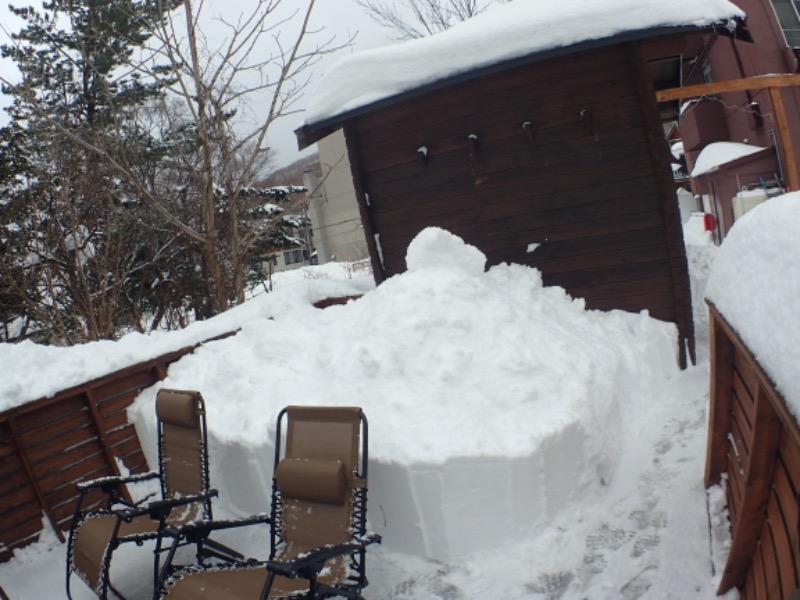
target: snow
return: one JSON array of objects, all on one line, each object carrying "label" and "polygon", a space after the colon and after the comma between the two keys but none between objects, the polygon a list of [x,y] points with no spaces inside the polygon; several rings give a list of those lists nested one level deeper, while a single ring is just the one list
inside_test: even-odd
[{"label": "snow", "polygon": [[[169,347],[219,331],[240,329],[235,336],[207,344],[174,364],[164,382],[142,393],[130,411],[151,464],[155,464],[154,399],[159,386],[200,389],[207,402],[212,485],[221,490],[214,514],[223,518],[267,510],[274,420],[279,409],[289,403],[361,405],[370,421],[370,528],[385,536],[383,545],[369,549],[367,597],[407,600],[487,598],[713,598],[728,544],[722,490],[702,488],[709,372],[702,339],[699,365],[680,372],[676,366],[675,327],[642,314],[590,311],[560,288],[543,287],[539,271],[518,265],[500,265],[485,271],[483,254],[442,229],[424,230],[407,249],[408,270],[373,289],[357,280],[292,273],[276,289],[214,319],[171,334],[123,338],[120,342],[65,349],[3,348],[3,364],[25,390],[37,379],[51,379],[39,387],[51,389],[96,372],[93,361],[110,366],[141,358],[148,336]],[[64,549],[47,530],[38,543],[20,551],[0,569],[0,585],[12,599],[62,596]],[[136,548],[120,548],[112,575],[130,598],[147,598],[148,553]],[[260,557],[267,552],[267,531],[257,527],[224,541]],[[310,304],[331,291],[350,293],[368,290],[360,299],[319,311]],[[73,579],[77,599],[92,597],[79,580]],[[67,377],[61,362],[79,373]],[[697,280],[706,277],[699,260]]]},{"label": "snow", "polygon": [[693,170],[691,174],[693,178],[713,172],[718,170],[721,166],[743,157],[765,150],[765,148],[737,142],[715,142],[706,146],[698,155],[695,161]]},{"label": "snow", "polygon": [[[25,341],[15,344],[0,344],[0,364],[3,368],[0,378],[0,411],[4,411],[29,401],[51,396],[60,391],[121,369],[235,330],[240,322],[261,313],[262,301],[255,301],[235,308],[214,319],[196,323],[184,330],[171,332],[155,332],[148,334],[131,333],[116,341],[102,341],[78,345],[67,349]],[[280,290],[281,282],[288,283],[309,278],[309,285],[294,292],[303,294],[303,300],[312,302],[331,296],[343,296],[359,294],[373,286],[370,276],[353,278],[353,271],[341,263],[332,263],[313,269],[301,269],[275,275],[276,285]],[[294,301],[293,291],[286,290],[287,302]]]},{"label": "snow", "polygon": [[764,201],[737,220],[720,248],[708,283],[707,296],[736,330],[773,381],[795,416],[800,417],[800,323],[800,278],[797,271],[800,258],[800,192],[794,192]]},{"label": "snow", "polygon": [[745,16],[740,9],[726,0],[652,0],[645,3],[640,0],[562,0],[558,2],[514,2],[493,6],[486,12],[436,35],[349,55],[333,65],[320,81],[310,100],[305,116],[305,123],[311,124],[474,70],[553,49],[611,37],[623,33],[669,26],[707,26]]}]

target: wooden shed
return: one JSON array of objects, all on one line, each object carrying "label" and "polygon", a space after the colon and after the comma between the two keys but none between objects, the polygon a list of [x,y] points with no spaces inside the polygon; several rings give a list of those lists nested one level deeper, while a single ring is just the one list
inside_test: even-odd
[{"label": "wooden shed", "polygon": [[[356,194],[377,283],[405,270],[405,252],[411,240],[427,225],[445,228],[486,253],[489,266],[509,262],[534,266],[542,272],[545,285],[559,285],[594,309],[648,310],[651,316],[678,324],[682,365],[686,364],[686,348],[693,360],[694,340],[689,281],[668,145],[664,133],[662,115],[676,113],[676,103],[658,105],[654,90],[679,86],[689,38],[713,30],[731,34],[730,20],[722,19],[698,27],[696,19],[668,26],[616,31],[613,35],[532,51],[442,76],[359,105],[319,116],[311,111],[304,126],[296,131],[301,149],[339,129],[344,130]],[[347,77],[359,72],[357,66],[329,71],[317,94],[326,95],[325,81],[347,86]],[[514,3],[500,7],[511,15],[538,10],[534,4]],[[388,53],[382,77],[391,81],[393,71],[403,69]],[[593,17],[582,13],[560,24],[568,28]],[[443,46],[452,30],[439,35]],[[728,17],[741,16],[733,5]]]}]

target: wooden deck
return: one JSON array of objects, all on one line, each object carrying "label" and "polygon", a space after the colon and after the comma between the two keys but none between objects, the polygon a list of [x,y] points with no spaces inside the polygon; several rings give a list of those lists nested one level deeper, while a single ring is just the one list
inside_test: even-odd
[{"label": "wooden deck", "polygon": [[709,427],[705,481],[707,487],[724,482],[726,492],[732,538],[732,543],[719,588],[720,595],[735,586],[740,590],[742,600],[782,600],[800,585],[800,571],[798,493],[800,489],[800,428],[773,383],[736,332],[711,304],[710,342],[712,367]]}]

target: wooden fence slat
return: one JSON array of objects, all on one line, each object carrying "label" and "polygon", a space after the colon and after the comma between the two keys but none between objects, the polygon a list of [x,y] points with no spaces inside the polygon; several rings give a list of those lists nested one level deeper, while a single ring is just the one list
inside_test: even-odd
[{"label": "wooden fence slat", "polygon": [[734,366],[736,373],[745,387],[752,402],[758,392],[759,383],[758,374],[754,364],[748,358],[745,353],[741,351],[737,351],[734,357]]},{"label": "wooden fence slat", "polygon": [[749,390],[742,379],[740,373],[734,369],[733,386],[733,394],[737,404],[744,415],[748,431],[752,431],[752,424],[754,420],[754,396]]},{"label": "wooden fence slat", "polygon": [[789,526],[784,515],[776,489],[773,488],[767,508],[773,538],[775,545],[776,565],[784,597],[797,586],[796,554],[793,549],[789,532]]},{"label": "wooden fence slat", "polygon": [[24,447],[19,442],[19,437],[15,431],[15,420],[10,417],[8,424],[14,439],[17,444],[17,449],[22,463],[34,488],[35,494],[43,512],[50,522],[52,527],[56,530],[56,534],[61,542],[65,541],[63,533],[58,529],[50,511],[40,487],[34,483],[37,481],[32,467],[27,458]]},{"label": "wooden fence slat", "polygon": [[710,384],[709,431],[707,446],[705,482],[706,487],[719,484],[725,460],[726,446],[726,438],[730,428],[732,408],[731,404],[732,398],[734,345],[726,335],[717,319],[713,317],[709,324],[710,348],[711,362],[714,367],[712,371]]},{"label": "wooden fence slat", "polygon": [[734,525],[731,547],[719,588],[719,593],[724,593],[733,587],[740,587],[745,579],[764,524],[766,506],[772,482],[777,455],[782,425],[766,393],[759,392],[756,398],[753,438],[756,442],[752,444],[750,454],[747,460],[744,491],[739,517]]},{"label": "wooden fence slat", "polygon": [[786,596],[782,592],[782,587],[774,538],[770,519],[766,518],[760,536],[764,559],[764,569],[767,591],[767,598],[777,598],[781,599]]}]

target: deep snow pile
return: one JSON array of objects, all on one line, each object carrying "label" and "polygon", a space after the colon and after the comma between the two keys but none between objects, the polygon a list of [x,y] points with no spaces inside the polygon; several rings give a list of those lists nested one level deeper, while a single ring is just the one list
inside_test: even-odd
[{"label": "deep snow pile", "polygon": [[[390,279],[358,300],[321,311],[305,303],[270,303],[269,318],[257,318],[243,322],[238,336],[210,344],[175,365],[163,385],[201,389],[208,403],[212,431],[222,443],[262,444],[278,410],[287,404],[358,404],[372,416],[372,456],[376,461],[440,464],[456,456],[522,456],[530,453],[546,436],[575,421],[612,426],[619,398],[628,388],[674,372],[674,328],[640,314],[585,311],[583,300],[573,300],[560,288],[544,288],[539,271],[519,265],[501,265],[484,272],[485,255],[441,229],[428,229],[408,247],[408,272]],[[242,423],[242,412],[252,416]]]},{"label": "deep snow pile", "polygon": [[[213,485],[221,491],[215,514],[223,517],[266,510],[271,473],[271,436],[277,411],[288,403],[359,404],[370,419],[370,527],[384,535],[384,545],[370,552],[370,597],[402,600],[504,598],[635,598],[652,589],[649,598],[713,598],[713,581],[702,474],[708,365],[681,373],[676,368],[675,327],[638,314],[589,311],[559,288],[543,288],[538,270],[505,264],[483,272],[484,256],[447,232],[430,228],[421,234],[408,249],[409,270],[346,305],[320,310],[311,307],[325,281],[306,280],[255,300],[225,316],[225,325],[242,328],[236,336],[211,343],[172,366],[163,386],[201,389],[207,401]],[[22,584],[23,578],[38,561],[64,560],[58,548],[47,556],[52,537],[0,570],[0,584],[10,593],[57,595],[64,581],[56,576]],[[131,413],[153,465],[155,388],[142,393]],[[146,557],[135,553],[117,562],[123,586],[133,586],[132,597],[146,597]],[[235,539],[259,550],[266,544],[263,531]]]}]

